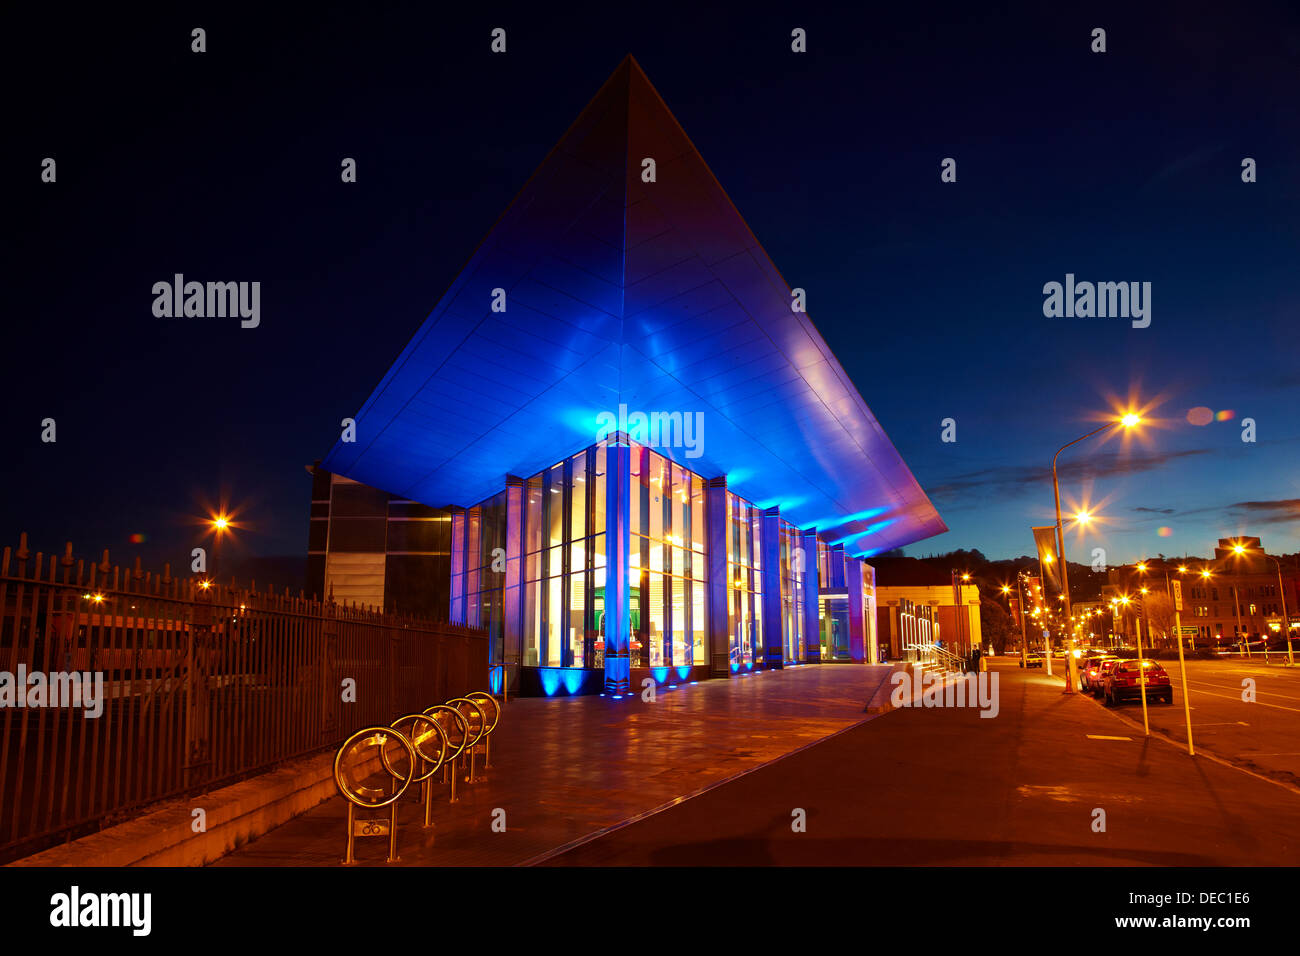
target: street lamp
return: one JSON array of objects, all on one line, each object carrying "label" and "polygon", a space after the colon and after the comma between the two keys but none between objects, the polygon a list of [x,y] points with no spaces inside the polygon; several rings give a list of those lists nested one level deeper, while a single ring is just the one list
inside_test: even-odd
[{"label": "street lamp", "polygon": [[[1119,426],[1128,429],[1135,427],[1141,420],[1137,414],[1127,413],[1120,418],[1109,422],[1076,440],[1061,447],[1053,458],[1052,469],[1056,523],[1057,552],[1061,557],[1061,566],[1060,571],[1062,590],[1065,600],[1065,613],[1069,617],[1070,609],[1067,560],[1065,556],[1061,515],[1059,483],[1057,469],[1057,461],[1061,452],[1110,428]],[[1072,694],[1077,680],[1077,668],[1074,656],[1071,652],[1068,657],[1066,692]],[[1070,652],[1074,651],[1072,634]]]},{"label": "street lamp", "polygon": [[[1282,604],[1282,629],[1287,642],[1288,665],[1294,665],[1294,655],[1291,640],[1289,615],[1286,604],[1285,589],[1281,571],[1280,561],[1275,557],[1264,552],[1261,546],[1260,554],[1273,560],[1277,568],[1279,591]],[[1238,543],[1232,547],[1233,552],[1238,556],[1246,555],[1251,550]],[[1264,647],[1266,664],[1268,659],[1268,642],[1265,638]]]},{"label": "street lamp", "polygon": [[232,529],[231,517],[223,512],[212,516],[209,522],[215,537],[211,575],[212,581],[218,581],[219,567],[222,541],[226,533]]}]

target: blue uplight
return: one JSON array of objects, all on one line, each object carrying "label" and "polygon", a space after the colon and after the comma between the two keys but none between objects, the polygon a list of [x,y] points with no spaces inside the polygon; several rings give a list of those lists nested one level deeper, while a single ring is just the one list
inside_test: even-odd
[{"label": "blue uplight", "polygon": [[542,685],[543,692],[547,696],[554,696],[562,686],[567,693],[571,695],[577,693],[581,687],[586,671],[580,668],[539,668],[538,671]]}]

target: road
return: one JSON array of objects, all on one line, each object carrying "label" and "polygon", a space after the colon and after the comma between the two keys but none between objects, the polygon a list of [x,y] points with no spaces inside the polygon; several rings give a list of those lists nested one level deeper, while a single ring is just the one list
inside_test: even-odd
[{"label": "road", "polygon": [[[1217,866],[1294,865],[1300,858],[1300,792],[1205,757],[1190,757],[1176,745],[1141,735],[1126,718],[1083,697],[1062,695],[1060,679],[1017,668],[1013,660],[993,662],[1000,681],[1000,710],[996,719],[981,718],[973,708],[905,708],[860,725],[655,814],[612,830],[543,862],[549,865],[1122,865]],[[1237,678],[1236,673],[1194,669],[1208,692]],[[1226,701],[1198,706],[1197,720],[1232,705]],[[1182,707],[1164,708],[1171,726],[1181,719]],[[1270,700],[1281,698],[1289,685],[1270,685]],[[793,830],[797,810],[806,818],[806,833]]]},{"label": "road", "polygon": [[[1300,669],[1238,660],[1187,660],[1187,688],[1191,701],[1193,745],[1197,747],[1265,775],[1300,786]],[[1151,728],[1186,743],[1186,723],[1183,708],[1183,683],[1177,660],[1161,662],[1170,676],[1175,691],[1174,706],[1155,705],[1147,708]],[[1140,726],[1142,719],[1140,703],[1127,703],[1116,709]],[[1242,697],[1248,689],[1253,689],[1253,701]],[[1063,670],[1058,664],[1054,670],[1059,679]]]}]

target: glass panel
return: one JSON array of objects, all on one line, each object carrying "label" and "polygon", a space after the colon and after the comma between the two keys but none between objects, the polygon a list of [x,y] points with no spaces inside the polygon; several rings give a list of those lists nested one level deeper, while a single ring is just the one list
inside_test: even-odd
[{"label": "glass panel", "polygon": [[575,540],[582,538],[586,532],[586,516],[588,488],[586,470],[586,451],[572,458],[572,495],[570,539]]},{"label": "glass panel", "polygon": [[569,649],[569,666],[584,666],[584,641],[586,634],[584,629],[585,589],[586,573],[575,573],[570,576]]},{"label": "glass panel", "polygon": [[678,576],[671,579],[672,593],[672,601],[671,605],[673,642],[671,660],[674,665],[689,664],[691,659],[689,608],[686,596],[687,582]]},{"label": "glass panel", "polygon": [[606,465],[607,461],[606,446],[602,444],[596,448],[596,476],[593,507],[593,515],[591,532],[598,534],[605,530],[605,516],[607,492],[606,479]]},{"label": "glass panel", "polygon": [[525,599],[524,622],[525,629],[523,666],[537,666],[540,660],[541,604],[539,597],[539,582],[532,580],[525,585]]},{"label": "glass panel", "polygon": [[648,638],[649,642],[649,666],[659,666],[664,664],[664,643],[667,624],[664,611],[664,575],[655,573],[647,574],[649,590],[647,605],[649,616]]},{"label": "glass panel", "polygon": [[548,613],[545,630],[547,637],[546,658],[544,662],[545,666],[560,666],[561,660],[563,635],[561,631],[562,603],[562,576],[557,576],[547,579],[547,609]]},{"label": "glass panel", "polygon": [[541,533],[543,482],[540,474],[528,480],[526,489],[525,532],[525,538],[524,549],[526,553],[538,552],[541,547]]},{"label": "glass panel", "polygon": [[551,468],[547,474],[547,491],[545,505],[547,511],[548,545],[556,545],[563,542],[563,465],[558,465]]}]

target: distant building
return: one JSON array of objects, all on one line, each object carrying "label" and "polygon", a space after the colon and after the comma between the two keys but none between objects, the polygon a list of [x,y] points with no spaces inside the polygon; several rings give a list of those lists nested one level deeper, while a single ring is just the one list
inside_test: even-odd
[{"label": "distant building", "polygon": [[1213,559],[1192,557],[1156,559],[1110,569],[1111,584],[1105,590],[1106,597],[1128,595],[1133,613],[1127,630],[1132,630],[1132,621],[1142,615],[1141,587],[1172,593],[1172,581],[1181,580],[1183,595],[1182,626],[1197,628],[1196,643],[1206,645],[1233,645],[1245,639],[1256,640],[1268,634],[1273,641],[1281,640],[1283,632],[1283,594],[1293,640],[1300,638],[1300,570],[1294,555],[1279,558],[1280,568],[1262,547],[1260,537],[1220,538]]},{"label": "distant building", "polygon": [[910,643],[928,643],[941,639],[946,648],[963,655],[982,645],[979,587],[972,583],[960,584],[960,605],[949,575],[928,565],[918,562],[881,559],[876,570],[875,594],[877,611],[876,629],[882,658],[905,658],[905,646]]}]

